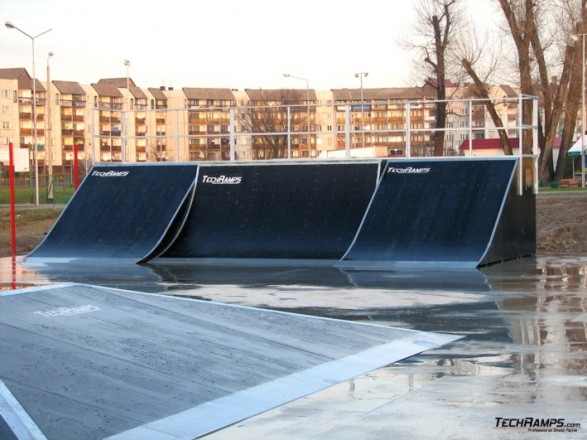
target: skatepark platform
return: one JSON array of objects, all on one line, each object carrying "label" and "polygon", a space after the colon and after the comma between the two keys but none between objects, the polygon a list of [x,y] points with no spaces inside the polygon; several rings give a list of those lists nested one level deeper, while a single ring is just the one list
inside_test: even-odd
[{"label": "skatepark platform", "polygon": [[32,262],[108,259],[134,262],[188,260],[195,264],[268,265],[277,263],[297,265],[326,265],[355,268],[442,267],[472,268],[535,254],[535,200],[532,185],[517,179],[520,159],[513,157],[496,158],[435,158],[340,161],[155,164],[100,164],[93,168],[44,241],[26,258]]}]

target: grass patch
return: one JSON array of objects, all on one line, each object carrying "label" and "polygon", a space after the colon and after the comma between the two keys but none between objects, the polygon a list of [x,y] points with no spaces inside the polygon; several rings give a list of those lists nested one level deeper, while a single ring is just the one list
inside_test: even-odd
[{"label": "grass patch", "polygon": [[[59,185],[54,188],[52,203],[48,201],[47,193],[47,189],[43,187],[39,189],[39,203],[43,204],[47,203],[64,204],[68,203],[74,192],[74,188],[71,186],[63,186]],[[35,204],[35,189],[30,187],[15,187],[15,204]],[[0,188],[0,204],[10,204],[10,192],[8,187],[4,186]]]},{"label": "grass patch", "polygon": [[[25,209],[16,209],[16,223],[17,227],[40,221],[49,220],[54,220],[59,216],[63,209],[43,208],[29,208]],[[10,211],[8,208],[0,209],[0,226],[3,228],[8,228],[10,224]]]}]

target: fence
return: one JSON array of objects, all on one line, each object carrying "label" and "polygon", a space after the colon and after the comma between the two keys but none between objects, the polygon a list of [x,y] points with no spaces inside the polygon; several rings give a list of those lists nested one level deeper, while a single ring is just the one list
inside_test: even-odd
[{"label": "fence", "polygon": [[[469,141],[471,153],[473,139],[497,137],[498,130],[484,111],[486,100],[463,99],[442,101],[371,101],[358,106],[348,103],[337,103],[274,105],[241,105],[230,107],[190,106],[180,109],[151,109],[130,110],[113,113],[111,109],[96,108],[92,110],[91,156],[97,162],[131,162],[152,161],[290,159],[303,158],[395,156],[415,157],[439,155],[434,150],[435,137],[440,133],[444,138],[443,155],[458,155],[462,141]],[[516,98],[504,98],[494,103],[504,123],[503,129],[512,137],[524,138],[526,130],[536,131],[538,114],[537,98],[523,95]],[[436,112],[440,103],[446,105],[446,128],[436,128]],[[524,125],[520,116],[526,103],[532,105],[532,122]]]},{"label": "fence", "polygon": [[[423,157],[438,156],[437,136],[443,136],[442,156],[479,155],[488,153],[474,150],[474,139],[498,138],[498,131],[485,109],[487,100],[468,99],[408,101],[387,99],[383,100],[291,104],[215,106],[195,106],[185,102],[184,108],[139,108],[132,110],[114,109],[110,106],[92,108],[83,138],[85,145],[79,145],[82,176],[95,162],[206,161],[324,159],[386,157]],[[538,101],[536,97],[522,95],[515,98],[504,98],[492,101],[503,122],[503,129],[509,137],[521,139],[519,153],[524,172],[519,172],[520,186],[530,178],[537,187],[537,155]],[[73,181],[73,145],[62,145],[55,148],[62,159],[61,175],[51,178],[42,166],[39,170],[40,200],[48,200],[52,182],[54,188],[61,188],[60,183]],[[437,128],[436,118],[441,105],[446,107],[446,124],[444,128]],[[31,186],[34,172],[19,178],[23,194]],[[6,166],[2,173],[2,189],[6,183]],[[490,154],[503,155],[499,148]],[[65,200],[68,191],[63,190]],[[0,204],[4,200],[0,192]]]}]

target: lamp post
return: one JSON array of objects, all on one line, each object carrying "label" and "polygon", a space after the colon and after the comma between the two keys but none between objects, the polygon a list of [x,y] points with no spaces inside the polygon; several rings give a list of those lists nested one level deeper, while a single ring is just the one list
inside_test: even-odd
[{"label": "lamp post", "polygon": [[310,97],[309,80],[305,78],[295,76],[291,75],[288,73],[284,73],[283,76],[287,78],[292,78],[304,81],[306,82],[307,98],[307,129],[308,151],[308,157],[310,157],[310,101]]},{"label": "lamp post", "polygon": [[52,123],[50,80],[50,67],[49,62],[54,53],[49,51],[47,61],[47,73],[46,77],[47,85],[47,117],[48,121],[47,130],[45,158],[45,162],[48,166],[47,199],[49,202],[53,202],[53,175],[52,152]]},{"label": "lamp post", "polygon": [[51,31],[53,29],[49,29],[34,36],[32,36],[16,26],[11,21],[5,22],[5,26],[10,29],[15,29],[29,38],[32,44],[32,106],[33,128],[33,153],[35,172],[35,205],[39,206],[39,190],[38,167],[37,137],[36,94],[36,82],[35,59],[35,39]]},{"label": "lamp post", "polygon": [[359,73],[355,73],[355,77],[360,79],[360,85],[361,107],[361,120],[362,142],[362,146],[364,149],[365,145],[365,141],[364,122],[364,106],[363,85],[363,78],[368,76],[368,72],[357,72]]}]

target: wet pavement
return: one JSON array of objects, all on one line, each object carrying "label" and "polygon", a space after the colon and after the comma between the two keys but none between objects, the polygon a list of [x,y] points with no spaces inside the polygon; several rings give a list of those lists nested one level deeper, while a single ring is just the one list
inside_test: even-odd
[{"label": "wet pavement", "polygon": [[256,416],[207,436],[211,439],[291,438],[338,439],[417,438],[486,439],[587,438],[587,257],[557,257],[518,260],[471,271],[455,272],[362,272],[323,268],[260,267],[220,268],[173,264],[107,267],[95,265],[91,268],[56,264],[28,269],[8,258],[1,261],[2,288],[23,287],[66,281],[188,297],[396,327],[405,329],[466,335],[463,339],[356,378]]}]

